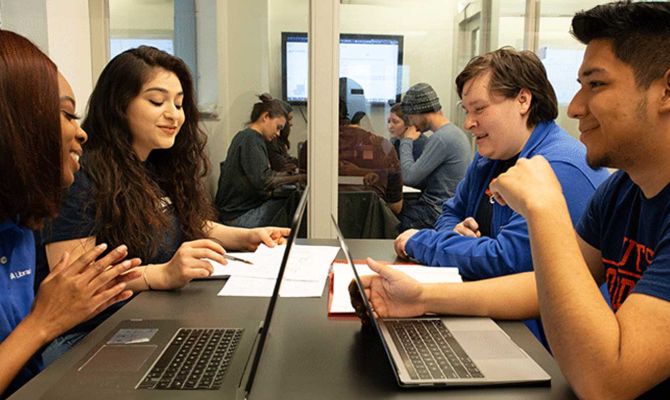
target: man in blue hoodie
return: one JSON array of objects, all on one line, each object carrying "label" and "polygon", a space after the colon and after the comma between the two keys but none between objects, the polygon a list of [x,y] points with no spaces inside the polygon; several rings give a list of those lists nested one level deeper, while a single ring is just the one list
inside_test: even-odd
[{"label": "man in blue hoodie", "polygon": [[[456,79],[457,90],[467,115],[464,126],[475,138],[477,153],[454,197],[444,203],[442,213],[432,229],[408,230],[399,235],[395,242],[396,251],[400,257],[409,257],[425,265],[457,267],[464,280],[478,280],[533,270],[527,224],[523,216],[511,209],[494,202],[488,189],[489,185],[499,175],[515,164],[517,159],[541,155],[547,159],[562,185],[573,224],[579,220],[596,188],[609,176],[606,170],[590,168],[587,164],[585,147],[556,124],[554,120],[558,114],[557,98],[541,62],[533,52],[503,48],[472,59]],[[530,329],[544,342],[540,324],[535,321],[528,321]]]},{"label": "man in blue hoodie", "polygon": [[425,265],[458,267],[461,274],[468,281],[533,270],[526,222],[521,215],[492,201],[488,188],[491,181],[514,164],[519,157],[526,158],[541,154],[548,160],[562,185],[573,222],[577,222],[595,189],[609,176],[605,170],[590,168],[586,163],[584,146],[553,122],[558,113],[556,96],[541,62],[533,52],[503,48],[472,59],[457,78],[455,83],[466,114],[465,127],[475,138],[477,153],[455,195],[443,204],[443,211],[432,229],[408,230],[396,237],[395,248],[400,257],[409,257]]}]

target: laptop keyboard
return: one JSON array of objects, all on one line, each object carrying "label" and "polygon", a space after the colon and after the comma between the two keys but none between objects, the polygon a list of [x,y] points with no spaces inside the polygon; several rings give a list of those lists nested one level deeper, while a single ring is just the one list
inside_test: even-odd
[{"label": "laptop keyboard", "polygon": [[392,338],[412,379],[458,379],[483,378],[483,375],[443,323],[438,319],[427,319],[425,320],[385,320],[384,323],[391,333]]},{"label": "laptop keyboard", "polygon": [[139,384],[136,389],[185,390],[216,390],[221,387],[226,372],[234,353],[238,346],[243,330],[222,328],[208,329],[200,329],[180,328],[177,333],[159,359]]}]

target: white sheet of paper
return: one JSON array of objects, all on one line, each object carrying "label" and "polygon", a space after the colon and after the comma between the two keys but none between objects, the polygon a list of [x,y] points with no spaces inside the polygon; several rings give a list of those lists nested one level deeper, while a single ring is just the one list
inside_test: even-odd
[{"label": "white sheet of paper", "polygon": [[421,193],[421,190],[410,186],[404,185],[403,184],[402,189],[403,193]]},{"label": "white sheet of paper", "polygon": [[[220,296],[262,297],[271,297],[276,280],[271,278],[259,278],[240,276],[233,276],[228,279],[225,285],[218,294]],[[325,277],[321,280],[312,281],[300,280],[284,280],[280,289],[280,297],[321,297],[326,280]]]},{"label": "white sheet of paper", "polygon": [[326,276],[321,280],[314,281],[294,280],[287,280],[283,281],[280,291],[280,297],[315,297],[317,298],[322,296],[327,276]]},{"label": "white sheet of paper", "polygon": [[274,285],[275,280],[264,278],[257,278],[241,276],[231,276],[218,294],[220,296],[233,296],[256,297],[266,297],[271,295]]},{"label": "white sheet of paper", "polygon": [[364,185],[364,177],[362,176],[347,176],[342,175],[338,176],[338,184],[343,185]]},{"label": "white sheet of paper", "polygon": [[[207,260],[215,267],[212,276],[235,276],[275,278],[278,273],[285,249],[284,245],[271,248],[262,245],[253,253],[228,253],[230,254],[251,261],[253,265],[230,260],[226,266],[211,260]],[[326,273],[340,248],[335,246],[323,246],[293,245],[284,279],[303,280],[318,280]]]},{"label": "white sheet of paper", "polygon": [[[350,266],[346,263],[333,263],[333,294],[329,312],[332,313],[354,313],[354,309],[351,304],[348,288],[349,283],[354,279],[354,274]],[[457,282],[462,282],[462,279],[458,272],[458,268],[444,267],[429,267],[418,265],[405,265],[395,264],[390,267],[404,272],[418,281],[422,283]],[[354,264],[359,276],[376,274],[365,264]]]},{"label": "white sheet of paper", "polygon": [[[215,266],[218,273],[230,276],[224,288],[218,294],[222,296],[271,296],[274,285],[285,250],[285,246],[276,246],[272,248],[265,246],[259,246],[255,253],[247,253],[242,257],[255,263],[252,265],[231,261],[226,265]],[[284,281],[279,294],[283,297],[320,297],[332,263],[340,248],[336,246],[323,246],[293,245],[284,277]]]}]

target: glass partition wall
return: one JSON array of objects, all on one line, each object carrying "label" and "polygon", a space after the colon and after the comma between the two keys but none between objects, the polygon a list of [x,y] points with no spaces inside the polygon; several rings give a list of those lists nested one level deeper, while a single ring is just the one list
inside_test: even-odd
[{"label": "glass partition wall", "polygon": [[[462,127],[465,116],[455,90],[454,79],[472,57],[506,46],[533,51],[540,57],[555,88],[559,103],[558,123],[574,136],[578,136],[577,122],[567,117],[567,106],[577,89],[576,76],[585,47],[570,36],[570,23],[575,12],[593,7],[603,1],[561,0],[416,0],[411,2],[396,0],[341,0],[339,8],[340,16],[340,59],[339,63],[340,95],[346,95],[344,99],[353,124],[375,135],[393,141],[388,125],[391,107],[412,85],[424,81],[434,88],[446,117],[457,126]],[[370,183],[370,164],[380,153],[359,143],[354,149],[339,129],[340,162],[338,191],[341,205],[355,180],[348,175],[358,176],[360,186],[357,190],[369,190],[376,193],[390,210],[394,211],[393,199],[383,197],[390,189],[386,180],[392,172],[388,171],[377,174],[381,184]],[[363,202],[358,205],[368,211],[348,212],[351,220],[364,221],[372,227],[359,235],[384,235],[394,237],[393,229],[377,229],[377,219],[369,216],[379,214],[371,204]],[[353,35],[359,36],[361,50],[352,57],[351,45],[346,40]],[[380,85],[396,93],[396,100],[388,96],[380,101],[377,91]],[[385,46],[384,38],[399,38],[400,49]],[[348,165],[353,156],[359,158],[357,169]],[[417,194],[405,192],[404,205]],[[367,46],[362,43],[374,37],[379,39],[375,44]],[[384,221],[387,225],[393,223],[393,213],[386,212],[392,216]],[[468,134],[472,150],[477,150]]]},{"label": "glass partition wall", "polygon": [[[329,237],[333,234],[327,227],[330,213],[338,213],[339,131],[337,122],[339,108],[340,78],[350,78],[344,91],[355,94],[349,103],[351,117],[360,112],[357,122],[365,130],[385,139],[390,139],[387,122],[391,106],[413,84],[426,81],[435,89],[446,116],[458,126],[463,126],[463,115],[454,88],[454,78],[471,57],[503,46],[530,49],[540,56],[556,89],[560,105],[559,123],[573,135],[577,135],[576,123],[565,116],[567,104],[576,90],[576,71],[581,61],[583,47],[569,35],[569,24],[575,12],[604,2],[592,0],[338,0],[257,0],[235,1],[211,0],[0,0],[0,23],[2,27],[26,35],[51,56],[72,84],[79,101],[79,113],[85,113],[85,104],[101,70],[117,47],[124,43],[158,45],[186,59],[194,73],[198,91],[198,101],[208,139],[207,149],[213,167],[207,179],[208,189],[215,195],[219,176],[219,163],[224,160],[232,138],[245,127],[258,94],[266,92],[292,102],[293,116],[289,153],[299,158],[299,143],[306,141],[315,154],[309,180],[317,188],[308,215],[315,222],[310,230],[312,237]],[[286,37],[295,32],[300,39],[313,38],[307,45],[298,41],[287,46]]]}]

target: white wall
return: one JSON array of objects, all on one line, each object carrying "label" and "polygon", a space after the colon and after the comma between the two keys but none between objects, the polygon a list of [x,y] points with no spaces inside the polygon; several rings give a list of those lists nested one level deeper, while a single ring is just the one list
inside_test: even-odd
[{"label": "white wall", "polygon": [[77,108],[82,115],[93,88],[93,81],[91,63],[91,52],[88,0],[45,0],[47,7],[47,20],[49,43],[49,55],[59,68],[62,73],[70,83],[77,98]]},{"label": "white wall", "polygon": [[269,90],[268,43],[268,0],[247,0],[243,1],[217,1],[218,37],[220,38],[217,49],[210,49],[218,52],[220,76],[219,85],[219,121],[206,121],[205,126],[209,136],[208,149],[213,170],[208,180],[208,186],[213,194],[216,189],[219,173],[219,163],[225,159],[228,145],[235,134],[242,129],[249,116],[253,104],[257,99],[256,95]]},{"label": "white wall", "polygon": [[[341,33],[362,33],[395,34],[404,36],[403,74],[403,92],[410,86],[419,82],[426,82],[432,85],[439,96],[443,109],[447,114],[451,107],[451,93],[454,89],[453,83],[454,75],[452,69],[451,54],[453,46],[453,26],[456,3],[448,0],[424,0],[415,2],[411,7],[408,2],[396,3],[390,6],[378,5],[341,5]],[[388,136],[385,122],[389,107],[373,107],[370,119],[375,133]]]},{"label": "white wall", "polygon": [[[540,4],[540,22],[538,36],[539,48],[546,47],[557,49],[581,49],[585,47],[569,34],[573,14],[577,11],[583,9],[587,9],[604,2],[597,0],[570,0],[562,2],[549,2]],[[501,10],[500,23],[498,33],[499,43],[493,43],[493,49],[508,45],[519,49],[523,48],[524,20],[522,2],[518,1],[505,3],[505,8]],[[575,137],[579,137],[578,121],[567,116],[567,104],[562,102],[559,106],[559,115],[556,121],[562,127]],[[569,60],[565,60],[565,70],[574,70],[574,79],[577,77],[578,64],[568,65]]]},{"label": "white wall", "polygon": [[125,32],[138,32],[138,27],[142,27],[141,30],[149,33],[153,32],[172,32],[174,28],[173,0],[155,0],[149,1],[127,0],[110,0],[109,4],[110,28],[113,34],[121,35]]},{"label": "white wall", "polygon": [[27,37],[45,52],[56,64],[60,72],[64,75],[71,85],[78,102],[76,111],[80,114],[84,112],[87,100],[92,90],[91,55],[88,4],[88,0],[0,0],[0,9],[3,28],[14,31]]},{"label": "white wall", "polygon": [[45,22],[47,18],[46,4],[45,0],[0,0],[0,26],[4,29],[16,32],[28,38],[44,52],[48,52],[48,36]]}]

